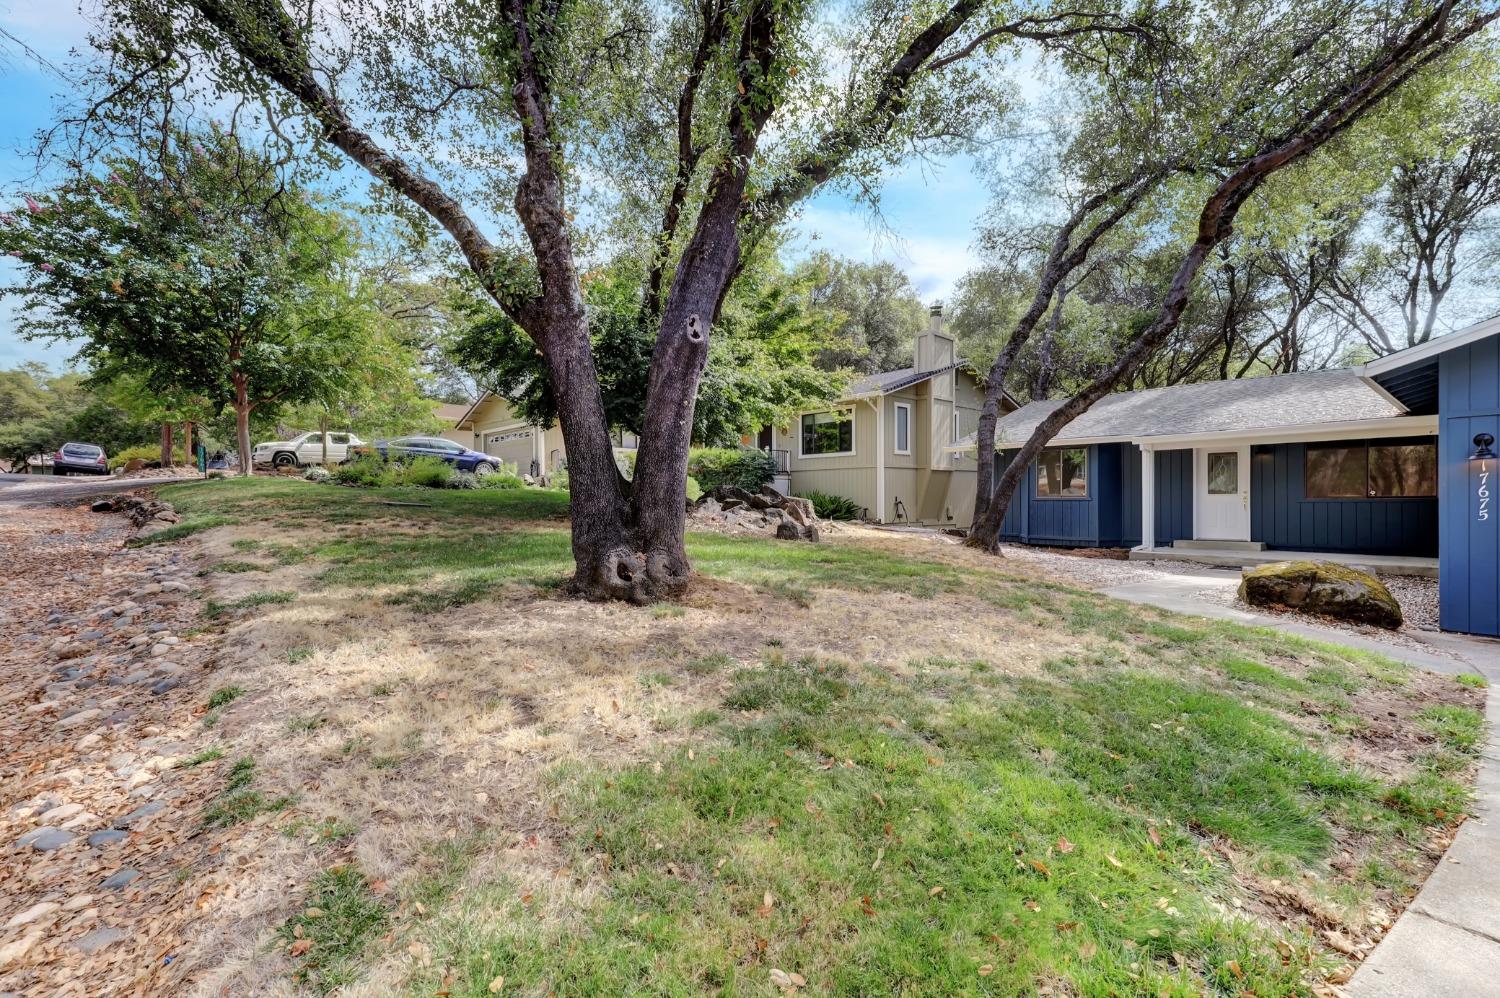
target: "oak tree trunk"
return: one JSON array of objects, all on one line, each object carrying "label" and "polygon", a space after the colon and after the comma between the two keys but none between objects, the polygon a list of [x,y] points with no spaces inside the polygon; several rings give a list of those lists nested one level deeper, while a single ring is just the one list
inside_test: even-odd
[{"label": "oak tree trunk", "polygon": [[173,448],[174,436],[172,424],[164,421],[160,426],[159,441],[160,446],[159,453],[161,467],[170,467],[173,463]]},{"label": "oak tree trunk", "polygon": [[194,435],[194,425],[193,421],[184,421],[183,425],[184,445],[184,451],[187,463],[191,465],[195,464],[193,439]]}]

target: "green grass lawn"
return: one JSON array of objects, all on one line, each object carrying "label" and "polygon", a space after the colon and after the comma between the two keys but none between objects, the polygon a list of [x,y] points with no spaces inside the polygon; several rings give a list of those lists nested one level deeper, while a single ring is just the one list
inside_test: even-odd
[{"label": "green grass lawn", "polygon": [[[1347,962],[1326,933],[1364,939],[1372,909],[1400,907],[1435,861],[1432,839],[1463,812],[1483,730],[1479,691],[1464,683],[1416,674],[1385,658],[1262,630],[1168,615],[1029,577],[999,561],[978,568],[861,543],[792,544],[692,534],[688,548],[700,573],[774,594],[785,617],[813,613],[827,592],[900,594],[909,613],[939,629],[957,613],[980,617],[994,633],[995,660],[910,659],[899,667],[813,655],[782,645],[772,621],[759,659],[732,658],[704,631],[691,661],[640,663],[641,684],[693,692],[703,704],[688,726],[634,759],[572,758],[549,765],[534,791],[563,850],[563,869],[541,881],[477,872],[487,851],[519,848],[521,830],[480,833],[444,844],[443,874],[414,878],[394,897],[371,892],[352,867],[338,866],[309,886],[309,904],[338,918],[320,925],[297,913],[283,927],[296,981],[320,991],[357,979],[372,962],[399,960],[412,995],[769,995],[784,991],[834,995],[1311,996]],[[364,491],[260,479],[175,486],[162,491],[191,524],[282,526],[300,539],[235,541],[235,570],[309,562],[317,587],[391,585],[400,611],[421,615],[485,601],[534,600],[570,571],[564,492]],[[1020,631],[1045,638],[1020,670],[997,665]],[[633,610],[660,627],[686,628],[691,617],[663,607]],[[236,603],[239,614],[276,603],[269,598]]]}]

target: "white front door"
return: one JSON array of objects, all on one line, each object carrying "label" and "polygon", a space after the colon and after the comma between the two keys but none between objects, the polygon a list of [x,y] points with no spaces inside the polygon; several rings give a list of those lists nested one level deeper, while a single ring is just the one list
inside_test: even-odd
[{"label": "white front door", "polygon": [[1199,539],[1249,541],[1250,537],[1250,450],[1248,446],[1200,447],[1195,452],[1195,537]]}]

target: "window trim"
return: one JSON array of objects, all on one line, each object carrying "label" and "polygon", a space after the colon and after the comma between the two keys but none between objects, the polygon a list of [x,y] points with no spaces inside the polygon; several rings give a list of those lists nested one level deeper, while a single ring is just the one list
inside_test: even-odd
[{"label": "window trim", "polygon": [[[913,453],[912,444],[913,418],[913,405],[908,402],[897,401],[893,403],[892,424],[892,432],[893,454],[903,456],[909,456]],[[900,430],[899,417],[895,414],[904,408],[906,412],[907,426],[907,445],[904,449],[899,446],[899,436]]]},{"label": "window trim", "polygon": [[[1044,447],[1033,461],[1033,469],[1036,475],[1036,485],[1032,488],[1033,499],[1051,501],[1090,501],[1093,497],[1089,486],[1091,465],[1090,449],[1089,445],[1073,446]],[[1084,483],[1085,491],[1083,495],[1046,495],[1039,491],[1042,481],[1042,475],[1040,464],[1042,457],[1049,451],[1062,451],[1064,450],[1078,450],[1084,453]]]},{"label": "window trim", "polygon": [[[1436,435],[1419,435],[1408,437],[1373,438],[1342,440],[1327,440],[1309,441],[1303,445],[1301,502],[1380,502],[1389,501],[1436,500],[1437,494],[1398,496],[1369,494],[1370,470],[1370,449],[1377,447],[1410,446],[1426,446],[1432,448],[1434,456],[1435,483],[1440,484],[1441,472],[1441,456],[1438,452],[1438,443]],[[1363,494],[1351,496],[1314,496],[1308,494],[1308,460],[1313,450],[1362,448],[1365,452],[1365,488]]]},{"label": "window trim", "polygon": [[857,446],[857,407],[851,405],[848,409],[848,416],[851,424],[850,441],[850,449],[847,451],[806,454],[803,450],[804,439],[802,429],[803,420],[808,416],[815,416],[825,413],[834,414],[840,411],[836,408],[820,409],[798,414],[795,433],[798,445],[797,454],[799,460],[816,460],[826,458],[840,458],[856,456]]}]

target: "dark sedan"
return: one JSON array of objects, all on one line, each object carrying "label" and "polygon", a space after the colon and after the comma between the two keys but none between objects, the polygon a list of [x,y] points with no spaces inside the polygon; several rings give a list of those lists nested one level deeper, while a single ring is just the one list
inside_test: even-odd
[{"label": "dark sedan", "polygon": [[472,472],[478,475],[490,474],[500,469],[499,458],[470,449],[447,439],[434,437],[404,437],[388,440],[377,440],[369,448],[389,460],[407,460],[419,457],[433,457],[455,466],[458,470]]},{"label": "dark sedan", "polygon": [[96,445],[70,442],[65,444],[52,455],[52,463],[53,473],[57,475],[75,473],[105,475],[109,474],[107,458],[103,449]]}]

